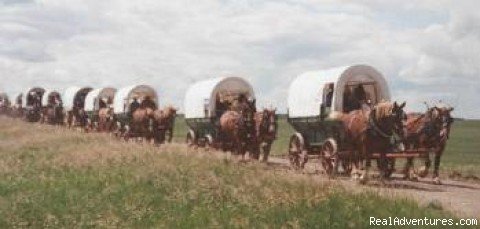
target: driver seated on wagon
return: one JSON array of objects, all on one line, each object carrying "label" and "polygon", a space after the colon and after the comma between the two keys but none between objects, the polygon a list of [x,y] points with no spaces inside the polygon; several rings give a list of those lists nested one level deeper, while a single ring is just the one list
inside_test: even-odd
[{"label": "driver seated on wagon", "polygon": [[99,109],[106,108],[107,108],[107,106],[106,99],[104,98],[100,98],[99,101]]},{"label": "driver seated on wagon", "polygon": [[145,108],[149,108],[154,110],[156,109],[156,105],[154,101],[152,100],[150,96],[146,96],[142,102],[141,105],[141,107]]},{"label": "driver seated on wagon", "polygon": [[140,107],[140,102],[139,104],[137,96],[134,96],[133,99],[134,100],[130,103],[128,111],[129,111],[127,116],[131,118],[133,114],[135,111],[136,110]]},{"label": "driver seated on wagon", "polygon": [[361,83],[354,88],[352,93],[352,88],[347,86],[345,89],[344,96],[344,112],[348,113],[354,110],[367,109],[371,108],[370,107],[370,102],[368,93],[365,90],[364,86]]},{"label": "driver seated on wagon", "polygon": [[231,107],[231,102],[227,99],[219,94],[217,94],[216,97],[216,106],[215,113],[216,117],[221,117],[225,111],[229,110],[230,105]]}]

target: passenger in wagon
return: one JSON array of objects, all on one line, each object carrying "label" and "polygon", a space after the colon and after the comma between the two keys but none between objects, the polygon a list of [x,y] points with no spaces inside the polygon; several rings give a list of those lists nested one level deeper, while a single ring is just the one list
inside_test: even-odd
[{"label": "passenger in wagon", "polygon": [[217,94],[216,99],[216,106],[215,113],[216,117],[221,117],[225,111],[229,109],[230,104],[228,104],[228,101],[220,96],[220,94]]},{"label": "passenger in wagon", "polygon": [[99,101],[99,109],[106,108],[107,106],[107,105],[104,98],[100,98]]},{"label": "passenger in wagon", "polygon": [[330,107],[332,106],[332,102],[334,89],[334,85],[331,83],[325,86],[327,87],[325,93],[326,93],[325,96],[325,107],[331,108]]},{"label": "passenger in wagon", "polygon": [[155,110],[156,109],[156,105],[153,100],[152,100],[150,96],[146,96],[142,102],[141,106],[145,108],[150,108]]},{"label": "passenger in wagon", "polygon": [[32,104],[30,104],[34,107],[41,107],[41,95],[38,93],[33,93],[32,98]]},{"label": "passenger in wagon", "polygon": [[359,84],[355,89],[354,93],[354,97],[356,101],[356,105],[355,109],[363,109],[361,110],[369,109],[370,107],[370,103],[369,99],[370,97],[362,84]]},{"label": "passenger in wagon", "polygon": [[85,97],[84,95],[80,95],[75,99],[74,106],[77,108],[82,108],[84,107],[84,103]]},{"label": "passenger in wagon", "polygon": [[132,115],[135,111],[136,110],[140,107],[140,103],[138,102],[138,98],[136,97],[134,97],[132,102],[130,103],[129,108],[128,116],[131,117],[132,117]]},{"label": "passenger in wagon", "polygon": [[49,95],[48,98],[48,102],[47,106],[50,107],[54,105],[55,105],[56,101],[56,97],[53,95]]},{"label": "passenger in wagon", "polygon": [[343,111],[346,113],[348,113],[353,110],[352,91],[350,87],[346,86],[345,89],[343,96]]},{"label": "passenger in wagon", "polygon": [[230,107],[233,111],[241,112],[243,111],[248,107],[247,100],[246,96],[243,94],[239,94],[241,95],[238,95],[237,99],[235,99]]}]

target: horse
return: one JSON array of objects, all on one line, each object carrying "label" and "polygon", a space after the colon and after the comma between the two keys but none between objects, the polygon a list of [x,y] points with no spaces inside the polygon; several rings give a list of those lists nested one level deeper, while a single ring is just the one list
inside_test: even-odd
[{"label": "horse", "polygon": [[[219,134],[222,140],[222,147],[223,151],[230,150],[234,153],[238,155],[242,155],[243,159],[245,159],[246,149],[247,144],[248,140],[248,133],[246,121],[241,113],[236,111],[226,111],[220,118],[220,123]],[[227,143],[231,143],[231,147],[227,148]]]},{"label": "horse", "polygon": [[[393,150],[391,141],[396,134],[403,141],[405,137],[406,129],[406,115],[403,109],[405,106],[405,102],[399,105],[395,102],[381,102],[369,110],[356,110],[341,116],[341,120],[343,124],[346,136],[353,150],[351,159],[356,171],[365,160],[365,167],[364,171],[361,175],[359,181],[363,184],[367,182],[369,178],[369,172],[371,165],[371,161],[375,152],[380,154],[379,164],[381,181],[387,177],[387,153]],[[358,171],[352,173],[354,179],[357,179]]]},{"label": "horse", "polygon": [[[447,140],[448,140],[453,119],[451,113],[454,109],[453,107],[441,106],[435,106],[433,107],[427,107],[427,111],[423,114],[409,114],[407,122],[407,132],[406,147],[410,149],[418,149],[420,148],[432,151],[435,156],[433,178],[434,184],[441,184],[439,176],[439,168],[441,157],[445,149]],[[413,158],[408,158],[404,170],[404,178],[407,179],[417,180],[417,175],[421,177],[426,177],[431,164],[429,152],[428,152],[425,158],[424,164],[418,174],[412,171],[413,163]]]},{"label": "horse", "polygon": [[255,124],[255,147],[256,147],[254,155],[255,159],[259,159],[260,153],[264,152],[263,154],[262,162],[268,162],[268,157],[270,153],[272,143],[276,138],[278,127],[276,115],[276,109],[263,109],[263,112],[256,112],[254,116]]},{"label": "horse", "polygon": [[172,141],[174,125],[177,109],[172,106],[167,106],[166,108],[162,110],[158,109],[154,111],[153,116],[155,121],[154,126],[153,135],[155,145],[156,144],[160,144],[164,142],[165,140],[170,143]]},{"label": "horse", "polygon": [[53,125],[57,125],[62,124],[63,116],[63,109],[61,106],[57,105],[47,105],[49,106],[43,108],[41,116],[41,123],[47,123]]},{"label": "horse", "polygon": [[78,126],[86,129],[88,121],[88,116],[86,112],[83,108],[78,108],[76,107],[72,109],[74,110],[68,111],[66,111],[64,115],[65,115],[65,125],[66,125],[70,128]]},{"label": "horse", "polygon": [[140,137],[145,138],[148,140],[153,138],[154,121],[154,109],[149,107],[141,106],[133,111],[131,115],[130,123],[125,132],[124,135],[125,140],[127,140],[131,137]]},{"label": "horse", "polygon": [[18,104],[14,104],[11,108],[9,113],[10,117],[15,118],[19,118],[23,117],[23,112],[24,114],[22,106]]},{"label": "horse", "polygon": [[114,115],[113,108],[109,107],[104,107],[106,108],[100,108],[98,111],[98,125],[97,130],[100,132],[109,132],[113,130],[115,126],[115,120]]}]

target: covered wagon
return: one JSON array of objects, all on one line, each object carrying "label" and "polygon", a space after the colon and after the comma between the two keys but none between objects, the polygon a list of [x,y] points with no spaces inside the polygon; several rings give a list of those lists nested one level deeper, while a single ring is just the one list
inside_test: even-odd
[{"label": "covered wagon", "polygon": [[63,124],[64,113],[63,112],[63,104],[61,94],[59,91],[51,89],[47,89],[44,94],[42,98],[42,116],[41,121],[42,123],[57,124]]},{"label": "covered wagon", "polygon": [[[119,89],[116,93],[113,102],[113,110],[117,124],[115,134],[120,137],[128,138],[134,136],[140,136],[144,137],[147,133],[146,132],[152,130],[131,130],[132,126],[133,112],[139,108],[142,107],[148,108],[155,111],[158,107],[158,96],[156,91],[153,87],[146,85],[132,85]],[[153,125],[150,121],[149,126]]]},{"label": "covered wagon", "polygon": [[111,129],[104,126],[108,124],[103,122],[102,123],[102,128],[99,129],[99,112],[102,108],[102,117],[106,115],[109,121],[113,121],[113,111],[112,113],[113,107],[113,102],[115,94],[117,90],[111,87],[105,87],[101,88],[98,88],[89,92],[85,100],[85,104],[84,108],[87,114],[88,127],[91,129],[101,130],[100,129],[104,130]]},{"label": "covered wagon", "polygon": [[190,86],[186,93],[184,103],[185,115],[185,119],[189,128],[186,139],[188,145],[211,146],[220,140],[219,131],[219,120],[223,113],[230,108],[225,104],[230,104],[237,98],[241,97],[255,99],[254,91],[249,82],[242,78],[238,77],[220,77],[198,82]]},{"label": "covered wagon", "polygon": [[23,102],[23,93],[13,93],[15,94],[11,94],[13,99],[12,103],[10,107],[9,113],[10,117],[16,118],[20,118],[23,117],[23,106],[22,108]]},{"label": "covered wagon", "polygon": [[371,66],[363,65],[354,65],[325,70],[307,72],[298,76],[291,84],[287,100],[288,106],[288,122],[296,131],[290,138],[288,155],[292,166],[298,168],[304,166],[309,156],[314,155],[319,156],[323,166],[327,173],[333,173],[339,161],[343,162],[343,168],[347,173],[351,168],[348,161],[351,148],[347,143],[349,139],[345,139],[343,124],[339,118],[344,113],[359,109],[363,106],[373,106],[382,101],[390,101],[390,92],[386,81],[382,74]]},{"label": "covered wagon", "polygon": [[10,105],[10,101],[9,97],[6,93],[0,92],[0,115],[4,115],[9,113],[8,110],[9,112]]},{"label": "covered wagon", "polygon": [[27,89],[22,95],[22,104],[23,114],[25,119],[30,122],[36,122],[40,120],[41,116],[41,104],[42,98],[45,92],[45,89],[40,87],[34,87]]},{"label": "covered wagon", "polygon": [[90,87],[82,87],[74,86],[66,89],[62,96],[63,101],[63,105],[65,116],[65,122],[68,127],[79,126],[83,128],[86,127],[87,121],[87,116],[85,110],[85,101],[87,94],[93,89]]}]

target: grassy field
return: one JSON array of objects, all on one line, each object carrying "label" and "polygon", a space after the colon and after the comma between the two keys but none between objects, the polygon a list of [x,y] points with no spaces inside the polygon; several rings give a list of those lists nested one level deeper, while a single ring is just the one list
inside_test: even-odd
[{"label": "grassy field", "polygon": [[[87,134],[67,129],[35,124],[30,124],[0,117],[0,228],[23,227],[65,227],[70,228],[91,226],[141,228],[149,227],[172,228],[236,227],[241,228],[285,227],[290,228],[367,228],[369,216],[382,217],[435,218],[452,217],[435,203],[428,207],[421,207],[409,199],[386,199],[374,193],[358,192],[353,193],[331,182],[319,180],[307,175],[297,174],[287,170],[277,170],[260,163],[239,164],[224,154],[200,152],[193,152],[181,144],[169,144],[158,148],[147,145],[120,142],[105,134]],[[176,137],[183,136],[179,130]]]},{"label": "grassy field", "polygon": [[[441,168],[446,174],[451,174],[455,172],[461,173],[464,176],[468,176],[472,175],[480,177],[480,121],[456,121],[453,125],[449,141],[442,159]],[[289,140],[294,131],[283,116],[279,121],[279,127],[278,138],[272,147],[272,155],[286,155],[288,147]],[[187,127],[183,119],[181,117],[177,119],[175,130],[175,141],[184,143],[186,134]],[[397,164],[399,171],[404,163],[400,160]]]}]

